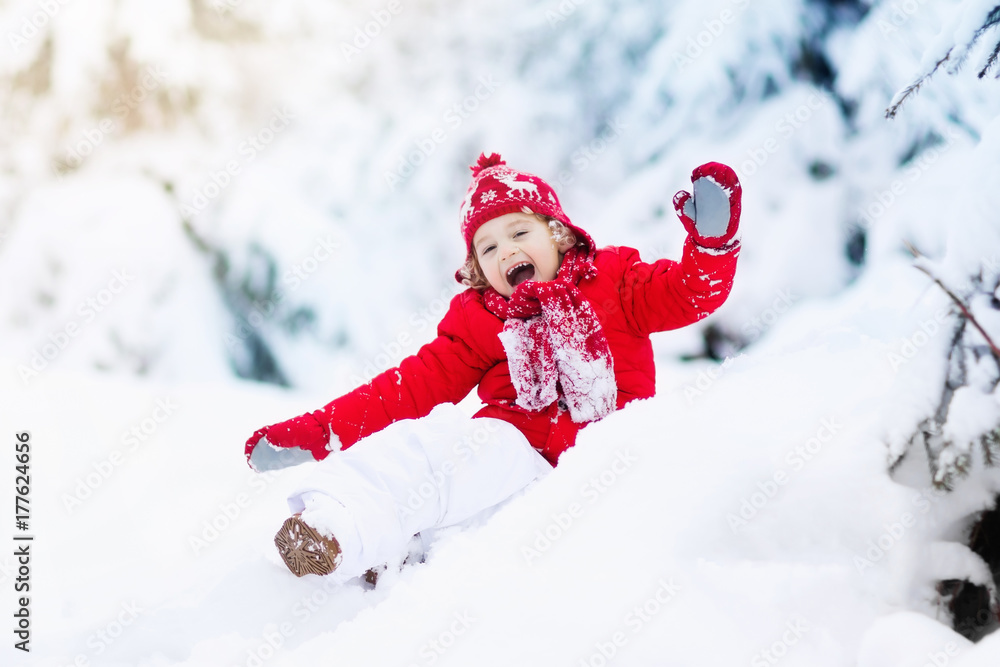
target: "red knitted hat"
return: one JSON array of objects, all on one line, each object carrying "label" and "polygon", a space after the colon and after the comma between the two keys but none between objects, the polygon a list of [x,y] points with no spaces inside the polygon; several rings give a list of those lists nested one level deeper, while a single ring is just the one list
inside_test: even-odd
[{"label": "red knitted hat", "polygon": [[502,215],[515,212],[533,213],[555,219],[566,225],[577,235],[578,243],[586,246],[588,251],[594,249],[594,244],[588,233],[572,224],[564,212],[552,187],[539,177],[525,172],[520,172],[509,167],[499,154],[493,153],[488,156],[482,152],[476,164],[470,167],[473,178],[461,207],[461,230],[468,252],[472,252],[472,243],[475,233],[482,224]]},{"label": "red knitted hat", "polygon": [[477,164],[470,167],[473,173],[473,178],[461,208],[461,230],[467,246],[471,250],[473,237],[480,226],[487,221],[505,214],[516,212],[532,213],[557,219],[567,225],[571,224],[563,210],[553,189],[539,177],[509,168],[499,154],[493,153],[488,156],[484,153],[479,156]]}]

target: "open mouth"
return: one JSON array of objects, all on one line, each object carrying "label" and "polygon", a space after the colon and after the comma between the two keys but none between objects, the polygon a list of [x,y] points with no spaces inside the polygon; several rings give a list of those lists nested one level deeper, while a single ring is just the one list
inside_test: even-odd
[{"label": "open mouth", "polygon": [[520,284],[535,277],[535,268],[531,263],[523,262],[515,265],[506,271],[506,280],[512,287],[516,287]]}]

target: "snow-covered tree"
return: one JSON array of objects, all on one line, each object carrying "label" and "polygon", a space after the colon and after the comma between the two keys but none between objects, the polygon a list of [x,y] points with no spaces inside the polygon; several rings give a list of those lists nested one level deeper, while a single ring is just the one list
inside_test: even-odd
[{"label": "snow-covered tree", "polygon": [[[915,460],[925,461],[931,482],[938,488],[958,492],[977,487],[984,468],[1000,465],[1000,349],[995,342],[1000,334],[1000,235],[995,223],[997,158],[1000,154],[999,125],[995,117],[986,129],[981,142],[963,170],[966,181],[938,222],[949,229],[947,249],[933,261],[904,239],[909,251],[916,257],[916,268],[928,276],[930,288],[947,296],[948,316],[936,322],[927,321],[934,329],[922,332],[927,336],[942,335],[947,341],[943,356],[939,398],[930,412],[921,419],[910,436],[890,444],[890,466],[894,471]],[[996,67],[1000,48],[1000,7],[995,1],[967,0],[953,10],[937,37],[924,51],[918,78],[895,95],[884,115],[891,120],[906,114],[903,106],[941,67],[954,76],[971,59],[981,58],[977,74],[981,80]],[[998,496],[994,495],[985,508],[959,519],[964,541],[978,553],[969,557],[980,562],[979,574],[947,579],[939,584],[943,602],[953,615],[956,628],[975,640],[996,627],[999,611],[995,582],[1000,575],[1000,537],[996,521]]]},{"label": "snow-covered tree", "polygon": [[[993,0],[965,0],[953,13],[934,44],[927,49],[921,66],[922,72],[916,80],[898,93],[893,99],[886,112],[888,118],[894,117],[906,99],[918,91],[932,75],[943,66],[949,74],[955,74],[971,59],[974,48],[988,34],[990,39],[985,42],[990,50],[978,66],[978,78],[983,78],[995,68],[1000,57],[1000,39],[997,28],[1000,23],[1000,5]],[[1000,71],[993,77],[1000,78]],[[889,29],[893,29],[891,25],[885,24]],[[993,39],[995,44],[988,46]]]}]

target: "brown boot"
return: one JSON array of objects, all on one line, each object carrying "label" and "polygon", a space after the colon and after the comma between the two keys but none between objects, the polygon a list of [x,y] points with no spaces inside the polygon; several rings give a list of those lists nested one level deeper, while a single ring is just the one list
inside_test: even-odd
[{"label": "brown boot", "polygon": [[308,574],[326,575],[334,571],[340,560],[340,548],[336,539],[326,537],[300,519],[300,514],[296,514],[286,520],[276,535],[274,541],[280,555],[291,572],[299,577]]},{"label": "brown boot", "polygon": [[379,577],[387,570],[387,566],[385,564],[368,569],[363,576],[363,580],[367,589],[371,589],[376,588]]}]

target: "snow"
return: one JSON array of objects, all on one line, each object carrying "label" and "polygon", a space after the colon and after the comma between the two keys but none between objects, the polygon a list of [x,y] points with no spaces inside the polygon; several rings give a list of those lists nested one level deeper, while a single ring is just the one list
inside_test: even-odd
[{"label": "snow", "polygon": [[857,667],[921,667],[926,664],[956,664],[953,660],[960,657],[960,664],[966,667],[970,650],[974,647],[972,642],[927,617],[911,612],[902,611],[889,614],[877,620],[865,634]]},{"label": "snow", "polygon": [[[32,653],[0,648],[0,663],[13,666],[428,665],[915,665],[994,666],[1000,653],[998,632],[972,644],[957,634],[936,582],[953,577],[989,582],[983,562],[963,545],[972,522],[1000,493],[1000,470],[985,465],[977,439],[998,423],[997,370],[980,335],[970,331],[961,387],[929,448],[912,444],[918,425],[935,419],[944,380],[959,373],[946,359],[958,321],[952,301],[912,264],[904,240],[927,256],[923,263],[965,299],[996,342],[997,308],[978,288],[996,278],[1000,88],[965,71],[940,71],[888,122],[882,116],[893,95],[968,32],[991,3],[819,3],[800,0],[569,3],[345,2],[117,2],[65,3],[0,64],[5,117],[0,140],[0,433],[32,433]],[[696,325],[654,337],[659,394],[585,428],[553,474],[477,528],[438,535],[424,563],[386,572],[375,589],[288,574],[271,543],[307,465],[257,475],[246,466],[242,444],[257,428],[321,406],[426,344],[459,287],[451,276],[465,258],[457,223],[471,163],[483,149],[554,183],[565,210],[597,243],[636,246],[645,261],[680,256],[685,234],[669,203],[699,163],[721,160],[739,172],[744,189],[741,257],[732,295],[722,310]],[[0,6],[0,23],[18,36],[41,5],[25,0]],[[932,486],[931,465],[968,465],[950,492]],[[0,554],[0,588],[12,592],[17,566],[9,541]],[[712,362],[701,357],[708,326],[726,335]],[[864,232],[864,262],[848,258],[848,238]],[[15,482],[12,455],[0,471],[8,499]],[[831,66],[830,82],[808,68],[821,54]],[[0,613],[12,613],[14,595],[3,595]]]},{"label": "snow", "polygon": [[1000,423],[1000,405],[997,401],[997,397],[991,394],[985,394],[979,389],[972,387],[960,387],[956,392],[949,409],[949,419],[945,426],[943,435],[947,439],[959,445],[967,445],[978,439],[982,434],[990,431]]},{"label": "snow", "polygon": [[[781,355],[753,350],[734,360],[693,405],[682,393],[694,371],[679,364],[660,365],[660,394],[588,427],[547,480],[510,504],[481,529],[444,537],[432,547],[427,563],[390,574],[373,592],[352,583],[332,590],[319,578],[293,579],[279,562],[270,540],[285,514],[284,497],[309,466],[261,476],[248,472],[238,443],[260,423],[290,414],[317,398],[243,386],[164,385],[50,372],[26,391],[8,380],[2,399],[19,422],[33,425],[37,543],[34,652],[30,664],[69,664],[78,653],[101,665],[181,665],[252,664],[251,653],[280,642],[268,664],[310,664],[336,654],[344,664],[429,664],[487,664],[578,662],[614,649],[622,664],[689,664],[693,661],[748,662],[766,650],[787,651],[786,664],[839,665],[852,663],[870,626],[894,607],[931,604],[933,582],[898,576],[926,542],[929,526],[915,525],[896,533],[906,513],[934,520],[940,501],[922,513],[911,489],[890,480],[880,439],[891,422],[882,406],[916,399],[922,389],[894,372],[886,358],[888,345],[872,338],[863,326],[803,338],[790,326]],[[103,479],[100,472],[132,424],[141,423],[164,395],[177,405],[170,416]],[[122,616],[125,604],[141,609],[113,645],[87,639]],[[67,507],[64,495],[95,481],[90,497]],[[857,299],[843,299],[841,315],[857,309]],[[1000,490],[1000,474],[988,474],[993,494]],[[769,396],[767,401],[740,400],[750,394]],[[73,448],[44,445],[74,442]]]},{"label": "snow", "polygon": [[996,7],[996,3],[991,0],[964,0],[954,13],[951,19],[941,30],[939,37],[928,50],[921,63],[925,70],[929,71],[935,64],[947,55],[950,50],[949,43],[960,46],[954,55],[956,63],[951,68],[958,69],[958,64],[967,56],[968,50],[967,46],[973,39],[978,31],[980,26],[984,24],[987,17]]},{"label": "snow", "polygon": [[961,667],[986,667],[996,663],[996,657],[1000,652],[1000,636],[994,633],[983,640],[964,655],[961,662],[955,663],[961,665]]}]

